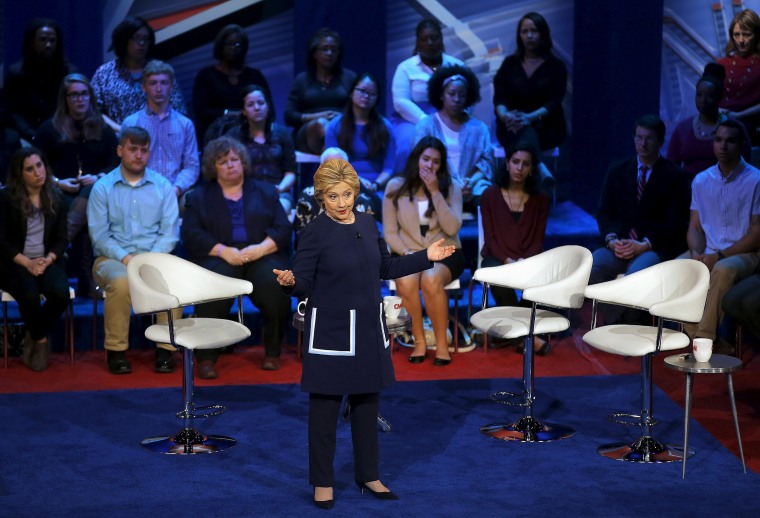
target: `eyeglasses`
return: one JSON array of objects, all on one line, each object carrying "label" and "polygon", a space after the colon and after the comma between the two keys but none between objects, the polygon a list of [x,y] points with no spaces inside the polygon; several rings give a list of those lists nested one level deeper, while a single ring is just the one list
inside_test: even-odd
[{"label": "eyeglasses", "polygon": [[69,99],[75,100],[78,99],[87,99],[91,98],[89,92],[71,92],[66,94]]},{"label": "eyeglasses", "polygon": [[224,46],[229,47],[237,48],[241,48],[243,45],[243,43],[239,41],[230,41],[224,43]]},{"label": "eyeglasses", "polygon": [[658,142],[658,139],[655,137],[644,137],[639,135],[635,135],[634,138],[635,143],[640,144],[646,143],[647,144],[654,144]]},{"label": "eyeglasses", "polygon": [[339,47],[331,45],[326,45],[324,46],[317,46],[316,50],[322,53],[331,53],[335,54],[339,52]]},{"label": "eyeglasses", "polygon": [[379,95],[375,92],[371,91],[361,88],[355,88],[354,91],[358,93],[360,93],[359,94],[369,98],[375,98]]}]

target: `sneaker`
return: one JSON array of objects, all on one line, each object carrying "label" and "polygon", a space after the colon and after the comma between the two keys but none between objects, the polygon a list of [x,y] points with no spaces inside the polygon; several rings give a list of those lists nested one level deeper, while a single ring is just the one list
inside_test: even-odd
[{"label": "sneaker", "polygon": [[155,364],[154,371],[158,373],[170,373],[174,372],[175,368],[174,352],[161,348],[157,348],[156,351]]},{"label": "sneaker", "polygon": [[124,374],[131,373],[131,366],[126,357],[125,351],[113,351],[107,350],[107,363],[109,372],[113,374]]}]

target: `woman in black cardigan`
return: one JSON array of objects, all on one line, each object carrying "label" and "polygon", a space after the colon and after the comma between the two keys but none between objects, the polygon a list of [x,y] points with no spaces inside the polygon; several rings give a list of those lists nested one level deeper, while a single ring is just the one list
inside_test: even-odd
[{"label": "woman in black cardigan", "polygon": [[[277,189],[273,185],[250,178],[251,164],[245,146],[237,140],[227,137],[220,137],[207,144],[203,154],[203,172],[206,182],[187,194],[181,234],[182,240],[192,261],[208,269],[227,276],[248,280],[254,285],[250,299],[261,312],[264,320],[265,370],[277,370],[280,366],[279,360],[280,350],[290,312],[290,299],[284,294],[271,274],[272,268],[284,268],[291,239],[292,227],[279,201]],[[196,351],[199,361],[199,376],[204,379],[216,379],[215,362],[218,357],[218,349]],[[227,318],[232,303],[231,299],[202,304],[196,307],[198,317]]]},{"label": "woman in black cardigan", "polygon": [[[26,366],[37,371],[45,370],[48,364],[49,345],[47,335],[66,307],[69,295],[68,281],[62,259],[68,243],[66,237],[67,215],[60,193],[54,186],[51,174],[41,151],[32,147],[25,147],[17,151],[12,158],[7,187],[0,189],[0,288],[10,293],[18,303],[19,311],[27,329],[22,360]],[[45,303],[41,302],[40,294],[45,296]]]}]

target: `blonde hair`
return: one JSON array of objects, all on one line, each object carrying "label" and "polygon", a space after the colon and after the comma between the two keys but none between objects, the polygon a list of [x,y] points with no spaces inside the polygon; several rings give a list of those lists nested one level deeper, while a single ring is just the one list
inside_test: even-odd
[{"label": "blonde hair", "polygon": [[314,196],[318,203],[323,207],[323,194],[339,183],[345,182],[353,189],[355,197],[359,195],[360,187],[360,182],[356,172],[348,161],[340,159],[329,159],[320,165],[314,175]]}]

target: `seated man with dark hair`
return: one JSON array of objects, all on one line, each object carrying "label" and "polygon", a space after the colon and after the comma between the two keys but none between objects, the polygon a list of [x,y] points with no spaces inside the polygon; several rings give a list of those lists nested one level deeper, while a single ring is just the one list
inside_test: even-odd
[{"label": "seated man with dark hair", "polygon": [[[714,148],[717,164],[698,174],[693,181],[690,223],[687,236],[689,251],[681,255],[681,258],[691,258],[702,262],[711,270],[710,284],[702,320],[698,325],[686,325],[685,330],[691,338],[701,337],[716,340],[718,325],[722,317],[722,298],[735,283],[753,274],[760,263],[758,252],[760,245],[760,170],[746,163],[741,155],[745,137],[740,122],[730,119],[719,123],[714,138]],[[733,354],[733,345],[719,338],[713,349],[717,353]]]},{"label": "seated man with dark hair", "polygon": [[[177,198],[172,183],[156,172],[146,167],[150,154],[150,136],[146,130],[136,127],[123,126],[117,151],[122,163],[94,184],[87,206],[87,221],[96,258],[93,268],[93,278],[106,294],[104,306],[105,342],[109,371],[117,375],[132,372],[125,354],[128,344],[131,301],[127,277],[127,265],[134,255],[147,252],[169,253],[174,249],[179,239]],[[173,348],[170,344],[159,344],[156,353],[155,371],[165,373],[174,371]],[[168,321],[165,312],[157,315],[158,322]],[[181,309],[173,317],[181,319]]]},{"label": "seated man with dark hair", "polygon": [[[601,236],[604,240],[605,246],[594,251],[592,268],[589,284],[595,284],[613,279],[620,274],[629,274],[639,271],[663,261],[675,258],[683,249],[688,226],[690,191],[688,174],[675,164],[661,156],[660,151],[664,141],[665,124],[656,115],[645,115],[636,120],[634,127],[634,142],[637,156],[617,161],[610,165],[603,186],[597,220]],[[625,313],[625,320],[632,323],[638,313],[630,311],[624,312],[622,308],[605,306],[603,313],[607,324],[615,323]]]}]

